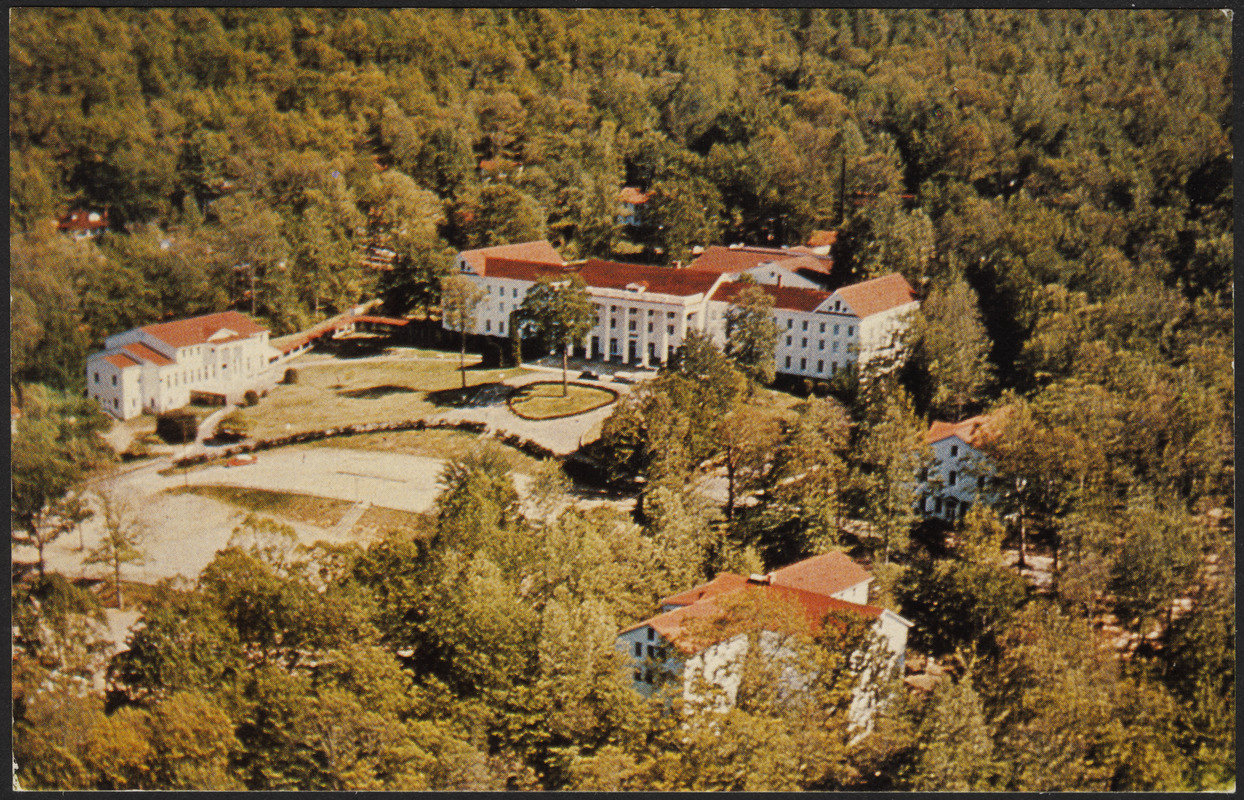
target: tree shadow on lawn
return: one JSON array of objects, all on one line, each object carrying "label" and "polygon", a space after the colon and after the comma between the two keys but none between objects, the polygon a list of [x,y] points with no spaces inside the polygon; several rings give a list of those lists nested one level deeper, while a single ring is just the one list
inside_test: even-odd
[{"label": "tree shadow on lawn", "polygon": [[337,393],[341,396],[357,399],[363,399],[368,400],[379,399],[396,394],[405,394],[416,393],[415,389],[405,386],[390,384],[384,384],[365,388],[345,390],[340,388]]},{"label": "tree shadow on lawn", "polygon": [[491,382],[469,386],[465,389],[458,387],[428,392],[425,396],[427,401],[438,407],[448,408],[477,407],[502,403],[516,389],[501,382]]}]

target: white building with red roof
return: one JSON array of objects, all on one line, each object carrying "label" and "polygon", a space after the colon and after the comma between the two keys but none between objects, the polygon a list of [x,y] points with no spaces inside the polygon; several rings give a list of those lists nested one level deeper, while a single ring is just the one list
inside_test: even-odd
[{"label": "white building with red roof", "polygon": [[933,465],[920,474],[921,493],[917,506],[924,515],[953,522],[966,514],[971,505],[979,500],[989,501],[988,482],[991,471],[988,459],[981,450],[982,444],[991,434],[996,416],[982,415],[969,418],[957,423],[934,421],[926,435],[926,441],[931,447],[934,457]]},{"label": "white building with red roof", "polygon": [[666,362],[692,329],[706,334],[723,347],[726,339],[726,317],[733,299],[746,285],[737,278],[747,271],[774,300],[774,317],[781,333],[775,353],[778,373],[826,380],[851,365],[864,365],[882,353],[893,352],[898,334],[908,325],[908,316],[918,305],[913,290],[898,272],[831,291],[786,284],[779,279],[766,283],[743,266],[782,253],[797,261],[808,256],[784,250],[709,248],[721,257],[704,268],[679,269],[590,259],[568,265],[547,241],[461,252],[456,262],[460,271],[477,282],[486,293],[476,312],[476,333],[493,336],[509,336],[513,312],[520,306],[527,291],[542,275],[580,274],[597,309],[593,326],[576,351],[586,358],[651,368]]},{"label": "white building with red roof", "polygon": [[269,331],[238,311],[227,311],[188,319],[148,325],[110,336],[105,341],[105,349],[88,357],[86,366],[87,392],[112,416],[125,420],[144,412],[160,413],[190,404],[192,392],[238,403],[247,390],[263,388],[272,381],[272,366],[281,354],[268,344]]},{"label": "white building with red roof", "polygon": [[[857,615],[871,621],[875,647],[882,648],[876,661],[885,669],[901,671],[911,622],[889,610],[867,604],[871,573],[839,551],[807,559],[763,575],[746,576],[724,573],[708,583],[660,600],[660,613],[618,632],[617,645],[630,659],[635,690],[647,696],[664,680],[681,680],[685,700],[697,697],[696,686],[702,679],[720,688],[722,701],[732,704],[741,678],[739,667],[753,639],[750,632],[768,657],[779,657],[784,636],[813,634],[837,615]],[[877,699],[864,688],[877,675],[862,674],[848,715],[853,726],[869,728]],[[746,614],[758,614],[758,619],[733,619]],[[757,612],[763,603],[769,606],[764,613]]]},{"label": "white building with red roof", "polygon": [[740,274],[749,274],[759,283],[770,285],[823,290],[832,285],[834,261],[827,251],[819,252],[820,248],[807,247],[773,248],[740,245],[720,246],[708,246],[686,269],[729,275],[731,280],[736,280]]}]

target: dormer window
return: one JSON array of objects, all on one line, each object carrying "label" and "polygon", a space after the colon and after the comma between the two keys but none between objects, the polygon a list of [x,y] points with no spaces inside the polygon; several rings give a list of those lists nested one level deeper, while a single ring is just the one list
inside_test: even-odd
[{"label": "dormer window", "polygon": [[647,287],[645,283],[639,282],[634,282],[626,285],[626,290],[636,293],[641,293],[645,291]]}]

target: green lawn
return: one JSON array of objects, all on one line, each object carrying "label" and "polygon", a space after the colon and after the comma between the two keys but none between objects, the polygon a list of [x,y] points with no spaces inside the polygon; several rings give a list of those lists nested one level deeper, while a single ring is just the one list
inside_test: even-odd
[{"label": "green lawn", "polygon": [[586,412],[607,405],[615,400],[615,394],[600,388],[573,383],[568,386],[568,394],[564,396],[561,382],[540,382],[524,385],[510,400],[510,408],[522,417],[539,420],[572,415]]},{"label": "green lawn", "polygon": [[[404,431],[367,433],[293,445],[290,448],[333,447],[401,453],[450,460],[461,458],[481,441],[477,434],[452,430]],[[540,461],[511,447],[499,446],[498,452],[502,453],[510,469],[516,473],[528,475],[534,474]]]},{"label": "green lawn", "polygon": [[230,486],[201,485],[185,487],[177,487],[166,490],[169,494],[191,494],[217,500],[262,515],[273,515],[323,528],[329,528],[336,524],[353,504],[349,501],[296,493],[272,491]]},{"label": "green lawn", "polygon": [[351,537],[358,541],[368,543],[379,539],[390,532],[401,531],[411,532],[421,537],[429,533],[431,524],[429,517],[415,512],[392,509],[378,506],[370,506],[351,530]]},{"label": "green lawn", "polygon": [[[300,365],[296,360],[289,365],[298,370],[298,383],[279,385],[255,407],[244,409],[243,413],[250,424],[250,435],[256,439],[272,438],[292,433],[358,424],[419,418],[433,413],[438,407],[427,399],[428,393],[452,389],[461,385],[457,356],[446,353],[444,359],[413,358],[415,354],[403,351],[404,359],[380,361],[355,361],[340,359],[325,363]],[[468,385],[496,382],[527,371],[523,369],[477,370],[467,368]]]}]

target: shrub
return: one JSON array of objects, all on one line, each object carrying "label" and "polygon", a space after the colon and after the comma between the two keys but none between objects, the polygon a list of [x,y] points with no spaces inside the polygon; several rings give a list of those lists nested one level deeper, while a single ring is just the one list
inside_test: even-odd
[{"label": "shrub", "polygon": [[250,422],[242,412],[236,410],[225,416],[219,423],[215,435],[217,439],[232,441],[239,441],[246,438],[249,434]]},{"label": "shrub", "polygon": [[157,419],[156,433],[166,442],[172,444],[177,444],[194,441],[197,432],[198,422],[196,415],[188,410],[179,409],[159,415]]},{"label": "shrub", "polygon": [[248,407],[252,407],[258,404],[259,400],[259,396],[257,392],[253,390],[247,390],[244,394],[244,405]]},{"label": "shrub", "polygon": [[296,384],[298,381],[298,370],[295,368],[287,368],[284,373],[283,382],[286,384]]}]

